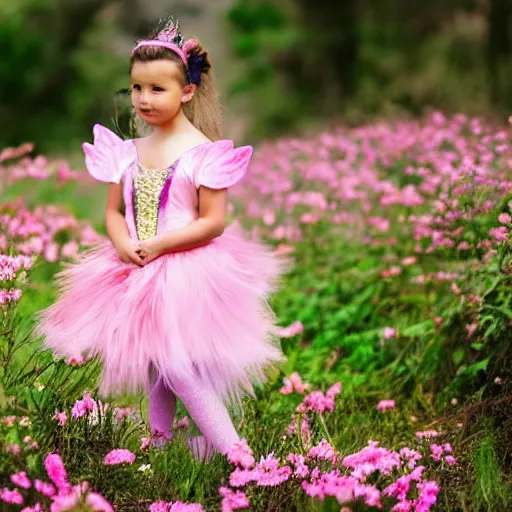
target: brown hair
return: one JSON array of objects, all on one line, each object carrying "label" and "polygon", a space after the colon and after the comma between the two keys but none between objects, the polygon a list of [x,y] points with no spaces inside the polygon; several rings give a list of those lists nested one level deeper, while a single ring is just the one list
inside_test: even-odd
[{"label": "brown hair", "polygon": [[[193,125],[208,137],[212,142],[223,138],[222,122],[222,109],[219,97],[218,92],[215,86],[213,73],[211,67],[205,71],[201,72],[200,85],[197,87],[193,97],[190,101],[183,104],[183,112]],[[130,66],[129,71],[131,72],[133,65],[136,61],[146,62],[154,60],[167,59],[176,63],[181,71],[181,80],[183,88],[188,83],[187,72],[182,60],[175,52],[168,48],[153,46],[142,46],[136,50],[130,59]],[[144,132],[145,123],[135,119],[137,133]]]}]

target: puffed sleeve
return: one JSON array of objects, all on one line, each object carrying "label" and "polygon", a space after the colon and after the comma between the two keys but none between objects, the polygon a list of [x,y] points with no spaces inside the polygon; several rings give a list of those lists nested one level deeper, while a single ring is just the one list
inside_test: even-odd
[{"label": "puffed sleeve", "polygon": [[209,188],[220,189],[229,187],[241,180],[246,173],[253,153],[253,146],[242,146],[235,149],[233,141],[227,140],[213,142],[208,148],[201,164],[194,174],[195,187],[198,188],[202,185]]},{"label": "puffed sleeve", "polygon": [[124,141],[118,136],[110,130],[99,124],[93,126],[93,132],[94,140],[93,144],[83,142],[82,146],[85,156],[85,162],[88,172],[96,179],[103,182],[108,182],[119,183],[124,171],[133,158],[133,154],[134,148],[131,147],[130,141]]}]

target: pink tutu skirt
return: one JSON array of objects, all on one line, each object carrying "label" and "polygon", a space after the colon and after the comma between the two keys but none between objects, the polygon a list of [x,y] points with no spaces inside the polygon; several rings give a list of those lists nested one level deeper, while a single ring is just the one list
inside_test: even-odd
[{"label": "pink tutu skirt", "polygon": [[57,301],[37,314],[36,334],[45,336],[44,346],[65,357],[101,357],[103,369],[99,392],[102,397],[126,392],[150,391],[153,368],[170,380],[174,376],[196,376],[206,381],[226,402],[239,405],[243,396],[254,396],[253,384],[261,384],[266,381],[265,368],[286,361],[274,331],[275,316],[268,303],[268,296],[277,288],[282,274],[287,270],[289,261],[274,256],[263,242],[248,240],[242,228],[234,224],[225,229],[223,234],[204,246],[185,251],[164,254],[143,267],[121,262],[110,240],[106,240],[79,255],[78,261],[64,264],[64,269],[55,276],[59,292]]}]

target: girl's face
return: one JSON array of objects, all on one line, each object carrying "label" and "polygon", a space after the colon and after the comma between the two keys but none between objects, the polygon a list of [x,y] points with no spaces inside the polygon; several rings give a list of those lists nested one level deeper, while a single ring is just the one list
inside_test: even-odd
[{"label": "girl's face", "polygon": [[195,86],[190,84],[182,86],[182,73],[176,63],[167,59],[160,59],[146,62],[134,61],[131,72],[131,98],[132,104],[140,118],[148,124],[158,126],[170,121],[179,113],[183,102],[189,101],[194,94]]}]

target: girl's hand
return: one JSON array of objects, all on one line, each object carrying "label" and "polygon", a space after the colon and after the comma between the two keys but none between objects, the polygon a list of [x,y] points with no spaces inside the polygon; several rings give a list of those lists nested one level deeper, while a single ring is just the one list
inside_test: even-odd
[{"label": "girl's hand", "polygon": [[144,265],[148,263],[156,258],[162,254],[164,250],[162,246],[159,237],[156,236],[149,239],[138,242],[135,251],[140,257]]},{"label": "girl's hand", "polygon": [[144,262],[136,251],[136,246],[131,239],[127,239],[116,246],[117,251],[120,260],[125,263],[133,263],[143,267]]}]

